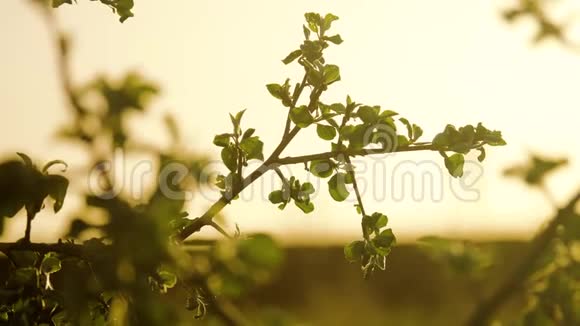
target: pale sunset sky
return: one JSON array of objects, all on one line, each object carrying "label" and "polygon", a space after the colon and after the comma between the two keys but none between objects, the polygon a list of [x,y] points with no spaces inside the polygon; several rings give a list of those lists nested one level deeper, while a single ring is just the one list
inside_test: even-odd
[{"label": "pale sunset sky", "polygon": [[[549,187],[561,204],[580,186],[580,172],[578,147],[580,112],[580,56],[550,42],[532,47],[533,25],[526,23],[507,25],[499,14],[509,1],[463,0],[431,1],[264,1],[136,0],[135,17],[122,24],[101,3],[79,0],[78,4],[57,9],[58,24],[72,37],[72,68],[75,82],[84,82],[101,73],[117,78],[134,69],[160,85],[163,93],[153,104],[148,116],[132,126],[134,134],[159,145],[167,141],[160,118],[169,111],[177,116],[189,149],[219,158],[219,149],[212,144],[214,134],[230,131],[229,113],[248,108],[242,125],[255,128],[265,144],[265,156],[278,144],[287,112],[266,91],[265,84],[300,78],[301,68],[296,65],[284,66],[280,60],[301,43],[304,12],[333,13],[341,18],[332,27],[345,41],[327,50],[327,62],[340,65],[342,78],[322,99],[328,103],[343,101],[348,93],[355,101],[394,110],[423,127],[427,141],[449,124],[458,125],[484,123],[488,128],[502,130],[508,146],[490,149],[482,168],[483,175],[473,187],[480,192],[477,200],[463,200],[474,194],[457,194],[443,173],[442,201],[413,199],[409,190],[402,199],[392,195],[405,186],[403,181],[393,184],[391,172],[403,161],[433,161],[443,170],[443,159],[435,152],[400,154],[381,160],[370,158],[359,160],[362,181],[369,189],[364,198],[368,211],[388,214],[391,227],[402,240],[433,234],[473,237],[491,234],[501,238],[528,237],[551,214],[551,207],[542,196],[514,180],[504,178],[500,173],[505,167],[524,160],[530,151],[571,158],[571,165],[550,179]],[[54,133],[68,120],[68,112],[56,71],[55,52],[41,14],[24,0],[4,0],[0,6],[0,155],[5,158],[20,150],[40,161],[63,159],[71,165],[80,164],[81,150],[54,138]],[[324,179],[314,200],[317,210],[306,216],[291,204],[283,212],[265,200],[271,186],[257,187],[224,210],[230,231],[236,222],[244,232],[266,231],[287,242],[341,242],[360,237],[360,218],[352,206],[354,202],[334,203],[329,197]],[[80,202],[73,194],[65,203],[65,209],[56,215],[41,213],[34,222],[33,239],[49,241],[59,234]],[[327,150],[329,144],[317,139],[314,130],[306,130],[287,150],[284,155],[303,155]],[[9,221],[3,239],[18,239],[24,224],[24,215]],[[191,217],[200,214],[211,201],[198,197],[190,206]],[[302,165],[292,170],[304,179]]]}]

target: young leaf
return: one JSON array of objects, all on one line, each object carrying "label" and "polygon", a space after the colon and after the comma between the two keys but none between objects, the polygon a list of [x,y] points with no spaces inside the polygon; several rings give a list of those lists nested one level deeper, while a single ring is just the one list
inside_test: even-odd
[{"label": "young leaf", "polygon": [[308,24],[308,26],[313,32],[317,33],[319,29],[318,28],[318,27],[321,23],[321,18],[319,14],[310,12],[305,14],[305,18]]},{"label": "young leaf", "polygon": [[364,122],[368,124],[372,124],[376,122],[379,116],[379,107],[362,106],[358,109],[357,113],[359,118]]},{"label": "young leaf", "polygon": [[347,190],[345,181],[346,177],[346,173],[336,173],[328,182],[329,192],[332,198],[336,201],[342,202],[348,197],[349,191]]},{"label": "young leaf", "polygon": [[335,82],[340,80],[340,71],[338,66],[334,65],[327,65],[324,67],[323,74],[323,80],[324,84],[329,85]]},{"label": "young leaf", "polygon": [[300,191],[302,195],[309,195],[314,193],[315,191],[314,187],[313,186],[310,182],[307,182],[301,185]]},{"label": "young leaf", "polygon": [[318,136],[324,140],[333,140],[336,136],[336,129],[331,126],[329,126],[321,124],[317,124],[317,132]]},{"label": "young leaf", "polygon": [[375,250],[381,255],[384,256],[389,254],[392,246],[396,243],[396,238],[393,233],[391,229],[386,229],[373,239],[373,245],[375,246]]},{"label": "young leaf", "polygon": [[235,172],[237,168],[237,152],[234,146],[227,146],[223,148],[221,152],[221,156],[222,160],[226,166],[230,171]]},{"label": "young leaf", "polygon": [[386,226],[388,222],[388,218],[386,215],[379,213],[373,213],[373,215],[375,222],[375,228],[380,229]]},{"label": "young leaf", "polygon": [[406,126],[408,133],[408,138],[412,140],[413,139],[413,128],[410,122],[405,118],[400,118],[399,121],[400,121]]},{"label": "young leaf", "polygon": [[327,160],[315,160],[310,163],[309,171],[314,175],[321,178],[326,178],[331,176],[333,172],[334,165],[331,161]]},{"label": "young leaf", "polygon": [[445,157],[445,165],[449,172],[452,176],[457,178],[463,176],[464,159],[464,155],[458,153],[448,157]]},{"label": "young leaf", "polygon": [[262,160],[264,159],[263,154],[263,142],[259,140],[258,136],[248,138],[244,139],[240,142],[240,147],[246,154],[248,160],[253,159],[257,159]]},{"label": "young leaf", "polygon": [[344,253],[346,260],[352,263],[360,260],[364,253],[364,246],[365,246],[363,241],[354,241],[344,247]]},{"label": "young leaf", "polygon": [[299,127],[301,128],[305,128],[307,127],[314,122],[314,119],[306,106],[300,106],[293,108],[290,112],[290,117],[293,122]]},{"label": "young leaf", "polygon": [[282,190],[274,190],[276,191],[272,191],[269,195],[268,198],[271,203],[276,204],[282,203],[287,201],[288,200],[284,199],[283,192]]},{"label": "young leaf", "polygon": [[244,133],[242,137],[242,141],[244,139],[246,139],[250,137],[254,134],[255,130],[254,128],[250,128],[248,129],[244,132]]},{"label": "young leaf", "polygon": [[328,13],[324,18],[323,26],[323,30],[325,31],[330,29],[332,22],[337,20],[340,19],[336,16],[332,14]]},{"label": "young leaf", "polygon": [[283,87],[282,86],[278,84],[272,83],[273,84],[268,84],[266,85],[267,89],[272,96],[276,98],[281,100],[282,98]]},{"label": "young leaf", "polygon": [[296,206],[302,210],[303,212],[307,214],[312,212],[314,210],[314,206],[312,202],[306,202],[295,200],[294,202]]},{"label": "young leaf", "polygon": [[414,142],[420,138],[423,134],[423,129],[419,126],[415,124],[412,125],[413,131],[413,142]]},{"label": "young leaf", "polygon": [[333,43],[337,45],[341,44],[343,41],[340,35],[338,34],[334,35],[329,37],[327,36],[324,37],[324,39]]},{"label": "young leaf", "polygon": [[225,147],[229,145],[232,134],[226,133],[222,134],[220,134],[215,136],[213,142],[216,146],[223,147]]},{"label": "young leaf", "polygon": [[168,290],[166,289],[174,288],[177,283],[177,277],[175,274],[168,271],[162,270],[157,273],[162,284],[164,292]]},{"label": "young leaf", "polygon": [[[286,65],[292,62],[298,58],[302,55],[302,50],[299,49],[292,52],[286,57],[281,61]],[[306,31],[308,31],[307,28]]]},{"label": "young leaf", "polygon": [[309,29],[304,25],[303,26],[303,31],[305,39],[305,40],[309,40],[310,34],[311,33]]},{"label": "young leaf", "polygon": [[57,272],[61,269],[61,262],[59,258],[54,254],[53,253],[49,253],[47,254],[46,254],[42,261],[40,268],[42,273],[47,274],[51,274]]}]

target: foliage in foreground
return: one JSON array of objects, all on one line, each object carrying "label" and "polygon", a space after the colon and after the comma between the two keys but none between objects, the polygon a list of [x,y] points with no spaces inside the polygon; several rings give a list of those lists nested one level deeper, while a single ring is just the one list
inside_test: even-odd
[{"label": "foliage in foreground", "polygon": [[[313,175],[328,179],[329,195],[337,201],[344,201],[353,190],[357,198],[356,210],[361,216],[363,239],[345,246],[345,255],[349,261],[359,261],[366,277],[375,269],[385,267],[385,259],[396,241],[385,213],[366,213],[356,182],[355,167],[349,158],[377,153],[422,150],[439,151],[451,176],[461,177],[466,154],[473,150],[479,151],[479,161],[486,159],[484,145],[496,146],[505,144],[499,132],[489,130],[482,125],[460,127],[448,126],[430,142],[418,142],[424,130],[396,113],[376,106],[359,104],[348,97],[344,103],[324,103],[321,97],[330,85],[340,80],[339,67],[325,62],[323,52],[329,45],[342,43],[340,35],[326,35],[337,16],[308,13],[304,30],[305,42],[283,60],[285,64],[296,62],[305,70],[304,79],[292,87],[289,80],[266,88],[289,111],[282,139],[272,154],[265,158],[262,141],[252,128],[242,129],[243,111],[231,117],[233,130],[216,136],[214,143],[222,148],[221,157],[230,173],[215,180],[222,191],[222,198],[203,216],[190,220],[184,211],[185,199],[168,199],[158,185],[145,203],[135,203],[119,194],[110,198],[106,195],[115,187],[105,168],[100,176],[107,189],[103,194],[86,193],[87,209],[80,213],[84,218],[74,220],[66,240],[53,244],[30,243],[31,221],[43,207],[45,198],[52,197],[55,213],[63,206],[69,180],[60,174],[49,173],[50,166],[64,162],[52,161],[39,170],[29,157],[21,153],[22,160],[12,160],[0,164],[0,217],[11,217],[21,210],[26,210],[28,223],[22,240],[12,244],[1,244],[1,250],[9,257],[11,264],[10,278],[1,291],[0,319],[10,324],[104,324],[113,321],[130,324],[175,324],[181,316],[174,306],[161,297],[169,291],[185,292],[185,306],[197,318],[209,311],[228,324],[248,324],[244,317],[231,312],[230,299],[239,297],[247,289],[268,280],[282,259],[281,253],[271,239],[264,235],[229,235],[213,218],[249,184],[268,172],[279,173],[282,187],[270,193],[270,201],[283,210],[291,201],[306,214],[315,210],[309,196],[315,191],[312,185],[283,175],[277,167],[286,164],[305,164]],[[62,130],[61,135],[83,145],[94,164],[101,164],[119,147],[132,151],[146,152],[161,164],[178,160],[191,167],[192,175],[174,186],[177,193],[202,185],[198,177],[206,159],[184,153],[175,121],[167,119],[167,127],[174,140],[169,149],[159,149],[141,145],[126,131],[125,118],[132,112],[144,113],[150,96],[157,94],[157,87],[134,73],[117,82],[99,78],[87,87],[77,89],[64,82],[74,114],[73,124]],[[522,323],[526,325],[553,323],[574,324],[579,322],[578,295],[578,215],[574,209],[579,197],[558,211],[551,224],[537,236],[521,266],[502,288],[475,312],[470,324],[483,326],[503,302],[524,283],[529,284],[530,303]],[[465,245],[459,246],[432,238],[425,239],[434,255],[465,271],[481,270],[487,262],[478,250]],[[319,138],[330,143],[330,152],[293,157],[279,157],[283,150],[297,133],[308,127],[316,128]],[[535,157],[530,163],[509,170],[507,174],[521,177],[530,185],[543,188],[545,175],[565,162]],[[196,244],[194,252],[181,241],[208,225],[223,233],[226,239],[215,243]],[[132,1],[100,1],[116,9],[122,20],[131,16]],[[89,93],[103,97],[106,110],[85,104]],[[264,160],[261,168],[247,175],[243,171],[249,160]],[[538,12],[529,7],[505,16],[509,19]],[[100,235],[79,244],[74,240],[86,232],[96,232]],[[106,216],[106,224],[90,223],[91,214]],[[309,101],[301,106],[298,99],[305,89],[309,90]],[[63,47],[63,58],[68,57],[67,48]],[[53,1],[57,5],[72,1]]]}]

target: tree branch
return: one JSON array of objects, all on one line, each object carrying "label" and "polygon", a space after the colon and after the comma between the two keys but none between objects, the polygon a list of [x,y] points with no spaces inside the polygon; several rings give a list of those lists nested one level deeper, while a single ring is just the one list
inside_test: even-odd
[{"label": "tree branch", "polygon": [[[193,221],[195,222],[182,229],[176,237],[176,240],[183,241],[192,234],[200,231],[202,227],[210,224],[214,216],[218,213],[248,186],[268,171],[278,166],[275,162],[279,160],[279,156],[282,152],[299,132],[302,129],[296,125],[289,133],[285,134],[279,144],[274,150],[268,159],[248,176],[244,178],[238,188],[232,190],[232,194],[225,194],[217,201],[200,217]],[[314,90],[310,100],[309,107],[313,106],[313,103],[317,103],[322,91],[318,90]],[[296,97],[300,95],[299,93]]]},{"label": "tree branch", "polygon": [[561,208],[545,229],[534,238],[526,255],[518,266],[507,279],[489,298],[479,305],[476,308],[467,321],[466,325],[473,326],[483,326],[488,325],[490,320],[503,304],[515,294],[534,271],[534,266],[538,259],[549,246],[551,241],[557,234],[558,226],[564,223],[571,216],[576,216],[575,208],[580,199],[580,189],[573,199],[571,199],[565,207]]}]

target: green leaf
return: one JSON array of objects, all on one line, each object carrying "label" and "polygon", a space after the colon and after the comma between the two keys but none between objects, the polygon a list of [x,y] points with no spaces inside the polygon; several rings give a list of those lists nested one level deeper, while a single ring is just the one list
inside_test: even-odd
[{"label": "green leaf", "polygon": [[373,239],[373,244],[377,253],[384,256],[389,254],[392,246],[394,246],[396,242],[396,238],[393,233],[391,229],[386,229]]},{"label": "green leaf", "polygon": [[345,178],[346,180],[346,173],[336,173],[328,182],[329,192],[332,198],[336,201],[341,202],[348,198],[349,192],[346,187]]},{"label": "green leaf", "polygon": [[333,103],[335,104],[331,104],[329,108],[333,111],[339,114],[343,114],[346,112],[346,108],[345,108],[344,104],[340,103]]},{"label": "green leaf", "polygon": [[314,206],[312,202],[309,201],[307,202],[295,200],[294,202],[296,206],[302,210],[303,212],[307,214],[313,211],[314,210]]},{"label": "green leaf", "polygon": [[[303,50],[299,49],[292,52],[286,57],[281,61],[286,65],[292,62],[298,58],[302,55],[302,51]],[[308,31],[307,29],[304,30]]]},{"label": "green leaf", "polygon": [[283,256],[283,252],[269,236],[262,234],[257,234],[239,241],[238,248],[239,255],[245,263],[249,264],[254,267],[270,269],[276,268],[282,262]]},{"label": "green leaf", "polygon": [[362,225],[365,231],[366,232],[370,234],[370,233],[374,232],[379,233],[380,229],[386,226],[388,222],[388,218],[386,215],[376,212],[371,215],[367,215],[363,217],[362,221]]},{"label": "green leaf", "polygon": [[287,201],[288,200],[284,198],[284,195],[282,190],[274,190],[276,191],[272,191],[269,195],[268,198],[271,203],[276,204],[282,203]]},{"label": "green leaf", "polygon": [[446,134],[442,133],[439,133],[441,134],[437,134],[432,141],[433,145],[438,148],[441,149],[442,149],[449,145],[450,141],[449,142],[449,138]]},{"label": "green leaf", "polygon": [[237,152],[235,147],[231,146],[228,146],[223,148],[221,152],[221,156],[222,160],[226,166],[230,171],[235,172],[237,169]]},{"label": "green leaf", "polygon": [[290,117],[293,122],[299,127],[301,128],[305,128],[307,127],[314,122],[314,119],[309,111],[308,107],[304,106],[301,106],[291,109],[290,113]]},{"label": "green leaf", "polygon": [[321,178],[325,178],[329,177],[333,174],[334,168],[334,164],[329,160],[315,160],[310,163],[309,171],[314,175]]},{"label": "green leaf", "polygon": [[324,39],[333,43],[337,45],[341,44],[343,41],[340,35],[338,34],[331,36],[325,36]]},{"label": "green leaf", "polygon": [[47,253],[42,261],[40,268],[41,272],[45,274],[51,274],[57,272],[61,270],[61,260],[53,253]]},{"label": "green leaf", "polygon": [[317,124],[317,132],[318,136],[324,140],[333,140],[336,136],[336,130],[334,127],[321,124]]},{"label": "green leaf", "polygon": [[311,33],[309,29],[304,25],[303,26],[303,31],[305,39],[305,40],[309,40],[310,34]]},{"label": "green leaf", "polygon": [[373,213],[373,216],[375,220],[375,227],[378,229],[380,229],[386,226],[388,222],[388,218],[386,215],[379,213]]},{"label": "green leaf", "polygon": [[379,112],[380,108],[378,107],[362,106],[358,109],[357,113],[359,118],[364,122],[368,124],[372,124],[376,122],[379,116]]},{"label": "green leaf", "polygon": [[460,154],[454,154],[454,155],[447,157],[445,157],[445,165],[449,172],[452,176],[457,178],[463,176],[464,160],[464,155]]},{"label": "green leaf", "polygon": [[398,113],[394,111],[390,110],[384,110],[384,111],[380,113],[379,117],[381,118],[385,118],[392,117],[398,115]]},{"label": "green leaf", "polygon": [[410,122],[405,118],[400,118],[399,121],[400,121],[406,126],[408,134],[408,138],[411,139],[413,139],[413,128]]},{"label": "green leaf", "polygon": [[50,197],[55,200],[54,207],[54,212],[57,213],[62,208],[67,191],[69,183],[68,179],[62,176],[58,175],[47,175],[45,180],[47,180],[45,184],[47,188],[47,192]]},{"label": "green leaf", "polygon": [[266,85],[267,89],[272,96],[276,98],[281,100],[282,99],[282,95],[283,89],[282,85],[281,85],[273,83],[272,84],[268,84]]},{"label": "green leaf", "polygon": [[254,128],[250,128],[248,129],[244,132],[244,133],[242,137],[242,140],[250,137],[254,134],[255,130]]},{"label": "green leaf", "polygon": [[397,146],[400,147],[405,147],[409,145],[410,143],[410,142],[405,136],[401,135],[397,135]]},{"label": "green leaf", "polygon": [[245,108],[244,110],[240,111],[234,116],[231,114],[230,113],[230,118],[234,127],[234,133],[238,135],[241,134],[240,129],[241,120],[246,110]]},{"label": "green leaf", "polygon": [[365,251],[364,248],[365,246],[363,241],[354,241],[344,247],[344,253],[346,260],[352,263],[360,260],[363,255]]},{"label": "green leaf", "polygon": [[330,29],[332,22],[337,20],[340,18],[332,14],[328,13],[324,18],[323,26],[323,30],[325,31]]},{"label": "green leaf", "polygon": [[317,41],[305,41],[300,47],[303,57],[307,60],[301,62],[307,69],[309,73],[316,72],[317,68],[311,63],[316,62],[321,58],[323,49],[321,43]]},{"label": "green leaf", "polygon": [[258,136],[254,136],[249,138],[243,139],[240,143],[240,147],[246,154],[248,160],[253,159],[257,159],[262,160],[264,159],[263,154],[263,143]]},{"label": "green leaf", "polygon": [[321,18],[319,14],[310,12],[305,14],[305,18],[308,24],[308,26],[313,32],[317,33],[319,29],[318,28],[321,22]]},{"label": "green leaf", "polygon": [[177,277],[175,274],[168,271],[162,270],[157,273],[160,279],[165,290],[168,289],[175,287],[177,283]]},{"label": "green leaf", "polygon": [[324,67],[323,74],[323,80],[324,84],[329,85],[335,82],[340,80],[340,71],[338,66],[334,65],[327,65]]},{"label": "green leaf", "polygon": [[309,195],[314,193],[315,191],[314,187],[313,186],[310,182],[305,182],[307,183],[302,184],[300,190],[301,194],[304,195]]},{"label": "green leaf", "polygon": [[221,147],[227,147],[230,143],[230,139],[232,135],[233,134],[225,133],[224,134],[220,134],[215,136],[213,142],[214,145]]},{"label": "green leaf", "polygon": [[415,124],[412,125],[413,131],[413,139],[412,137],[413,142],[419,139],[423,134],[423,129],[419,126]]}]

